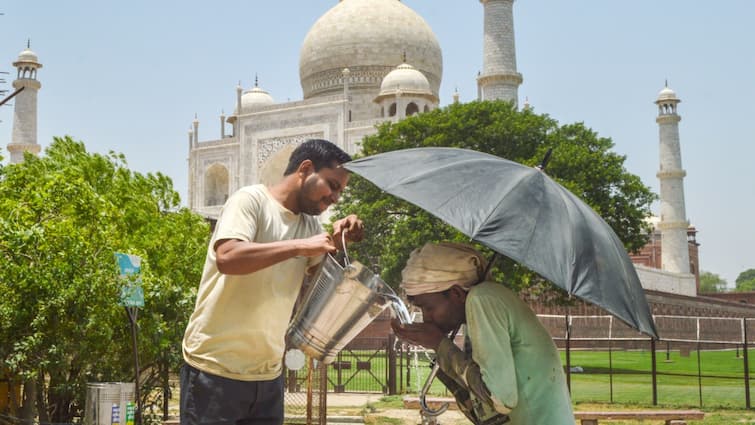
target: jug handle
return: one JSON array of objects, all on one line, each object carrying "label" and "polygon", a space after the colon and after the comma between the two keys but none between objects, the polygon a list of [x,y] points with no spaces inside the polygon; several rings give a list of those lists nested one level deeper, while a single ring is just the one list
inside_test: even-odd
[{"label": "jug handle", "polygon": [[350,266],[350,262],[347,251],[345,238],[346,236],[347,230],[343,230],[342,235],[342,246],[344,254],[344,264],[345,268]]}]

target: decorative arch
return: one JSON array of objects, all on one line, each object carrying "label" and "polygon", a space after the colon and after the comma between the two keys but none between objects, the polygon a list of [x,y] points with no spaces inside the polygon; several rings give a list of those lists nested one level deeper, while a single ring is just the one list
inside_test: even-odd
[{"label": "decorative arch", "polygon": [[227,168],[220,164],[216,163],[207,168],[205,173],[204,196],[204,206],[212,206],[223,205],[228,198],[229,194],[229,174]]},{"label": "decorative arch", "polygon": [[392,117],[396,115],[397,111],[397,105],[396,103],[392,103],[389,108],[388,115],[390,117]]},{"label": "decorative arch", "polygon": [[419,109],[418,105],[414,102],[411,102],[407,105],[406,110],[406,116],[410,116],[415,115],[419,113]]}]

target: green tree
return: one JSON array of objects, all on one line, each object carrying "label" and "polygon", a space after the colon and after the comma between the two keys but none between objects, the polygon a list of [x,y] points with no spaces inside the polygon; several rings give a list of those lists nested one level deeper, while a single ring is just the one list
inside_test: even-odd
[{"label": "green tree", "polygon": [[727,284],[726,280],[716,274],[710,272],[704,271],[700,275],[700,293],[714,293],[725,292]]},{"label": "green tree", "polygon": [[751,268],[744,271],[739,274],[735,281],[736,285],[735,290],[739,292],[744,292],[755,291],[755,269]]},{"label": "green tree", "polygon": [[139,317],[139,353],[143,372],[139,379],[145,399],[153,388],[167,388],[166,371],[177,369],[180,361],[179,341],[191,308],[209,233],[207,225],[199,216],[179,207],[179,198],[169,178],[159,173],[143,175],[129,170],[123,156],[112,152],[108,155],[88,153],[83,144],[67,137],[55,139],[42,158],[27,155],[24,162],[0,168],[0,280],[0,369],[12,380],[23,383],[27,420],[32,410],[27,407],[34,403],[41,422],[68,422],[82,413],[87,382],[134,381],[130,330],[124,309],[117,303],[120,285],[114,259],[114,252],[128,252],[142,257],[145,306]]},{"label": "green tree", "polygon": [[[649,230],[645,220],[649,215],[649,205],[657,197],[635,176],[624,169],[624,157],[611,151],[613,144],[610,139],[601,137],[581,123],[561,125],[547,115],[539,115],[528,109],[519,111],[512,104],[504,102],[473,102],[465,104],[455,104],[397,122],[380,124],[377,134],[363,139],[361,156],[414,147],[456,147],[481,151],[529,165],[538,165],[550,147],[555,150],[547,169],[548,174],[592,206],[616,232],[629,250],[637,250],[646,243]],[[354,176],[338,207],[338,214],[357,213],[365,221],[369,237],[352,248],[357,259],[380,268],[383,279],[395,286],[400,280],[400,272],[411,250],[428,241],[451,240],[463,241],[469,239],[417,208],[382,192],[364,179]],[[511,261],[505,259],[498,263],[507,283],[516,288],[530,287],[542,280]]]}]

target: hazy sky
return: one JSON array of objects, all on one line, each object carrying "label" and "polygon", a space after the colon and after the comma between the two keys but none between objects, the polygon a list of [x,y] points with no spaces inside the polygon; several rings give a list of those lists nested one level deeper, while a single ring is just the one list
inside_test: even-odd
[{"label": "hazy sky", "polygon": [[[520,104],[527,98],[537,113],[547,113],[563,124],[580,121],[615,142],[615,151],[627,157],[626,168],[657,192],[658,150],[657,107],[653,104],[666,79],[679,98],[680,130],[688,218],[699,231],[701,269],[719,274],[732,284],[740,271],[755,267],[755,224],[754,120],[752,102],[755,97],[755,3],[751,0],[691,1],[516,0],[514,10],[518,69],[525,79],[519,90]],[[338,0],[258,1],[133,1],[126,2],[5,0],[0,5],[0,71],[10,71],[2,88],[9,89],[15,74],[12,64],[29,39],[41,62],[38,127],[39,141],[45,148],[54,136],[69,135],[84,142],[91,152],[124,152],[132,169],[143,172],[160,171],[170,176],[183,199],[187,193],[187,132],[196,112],[200,121],[200,141],[219,137],[219,113],[233,113],[236,83],[250,89],[257,73],[261,87],[269,91],[276,101],[299,100],[302,96],[298,72],[299,48],[310,27]],[[482,5],[476,0],[404,0],[405,4],[423,16],[437,36],[444,55],[440,105],[449,103],[455,87],[464,102],[477,98],[475,76],[482,66]],[[7,158],[6,146],[11,137],[12,107],[0,107],[0,153]]]}]

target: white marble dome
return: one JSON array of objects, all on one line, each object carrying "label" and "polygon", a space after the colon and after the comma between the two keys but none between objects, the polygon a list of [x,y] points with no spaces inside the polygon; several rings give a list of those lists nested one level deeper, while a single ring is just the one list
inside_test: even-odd
[{"label": "white marble dome", "polygon": [[257,86],[244,92],[241,97],[241,114],[253,112],[261,107],[271,105],[275,103],[271,95],[266,91]]},{"label": "white marble dome", "polygon": [[678,99],[675,92],[667,86],[666,86],[659,92],[657,100],[659,101],[670,100],[678,100]]},{"label": "white marble dome", "polygon": [[382,81],[380,89],[380,95],[395,93],[400,90],[404,92],[433,95],[429,83],[426,77],[412,66],[404,62],[387,75]]},{"label": "white marble dome", "polygon": [[18,57],[17,62],[27,62],[38,63],[38,58],[37,54],[28,48],[27,48],[20,52]]},{"label": "white marble dome", "polygon": [[342,0],[317,20],[305,38],[300,53],[300,77],[305,99],[316,96],[340,93],[343,87],[342,69],[350,69],[350,86],[354,88],[374,88],[376,94],[384,77],[400,63],[402,56],[406,55],[414,66],[426,76],[433,94],[437,96],[442,76],[442,53],[436,36],[422,17],[398,0]]}]

